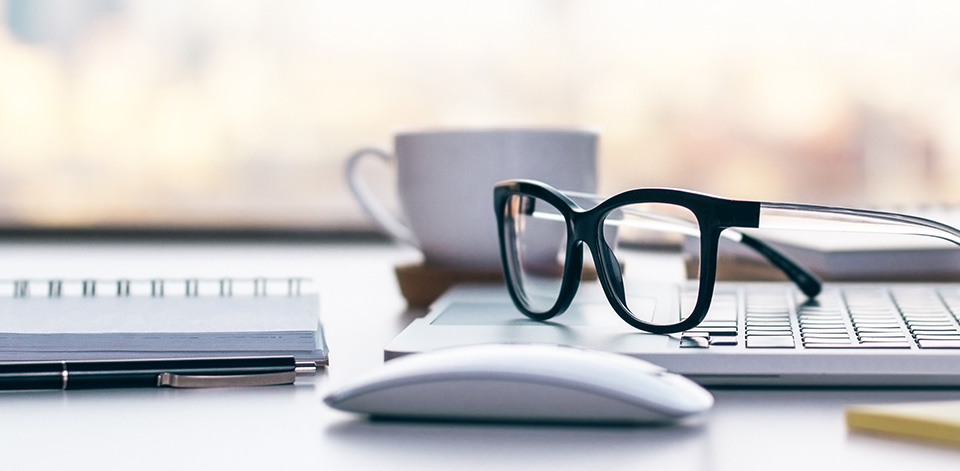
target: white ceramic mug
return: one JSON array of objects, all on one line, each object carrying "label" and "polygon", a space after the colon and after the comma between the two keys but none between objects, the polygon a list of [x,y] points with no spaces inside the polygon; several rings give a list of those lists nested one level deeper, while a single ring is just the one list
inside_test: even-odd
[{"label": "white ceramic mug", "polygon": [[[543,181],[557,188],[585,192],[595,192],[597,134],[581,130],[522,129],[495,130],[447,130],[397,133],[395,137],[395,154],[376,149],[361,149],[348,159],[347,178],[354,195],[373,220],[397,239],[420,247],[427,264],[479,269],[498,269],[500,265],[499,244],[492,197],[494,184],[503,180],[525,178]],[[398,194],[403,215],[395,217],[377,201],[365,187],[358,171],[358,163],[369,156],[396,161]]]}]

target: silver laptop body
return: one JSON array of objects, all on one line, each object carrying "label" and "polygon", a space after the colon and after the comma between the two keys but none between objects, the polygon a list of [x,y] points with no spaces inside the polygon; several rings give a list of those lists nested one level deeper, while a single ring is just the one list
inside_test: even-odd
[{"label": "silver laptop body", "polygon": [[435,302],[425,317],[415,320],[385,348],[385,358],[461,345],[488,343],[543,343],[569,345],[621,353],[642,358],[706,385],[753,386],[778,385],[811,386],[960,386],[960,326],[956,317],[960,309],[960,284],[833,283],[825,285],[823,293],[814,300],[807,299],[792,284],[776,282],[748,283],[718,283],[709,314],[697,329],[674,335],[656,335],[635,330],[616,315],[596,285],[583,286],[570,310],[545,323],[529,320],[515,309],[504,286],[467,286],[455,288]]}]

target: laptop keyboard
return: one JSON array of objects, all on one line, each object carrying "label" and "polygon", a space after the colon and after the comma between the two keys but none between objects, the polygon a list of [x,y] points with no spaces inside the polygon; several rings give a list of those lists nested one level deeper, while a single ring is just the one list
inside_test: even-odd
[{"label": "laptop keyboard", "polygon": [[685,348],[705,348],[742,345],[749,349],[788,348],[817,349],[960,349],[960,327],[956,314],[960,309],[960,287],[857,287],[827,288],[813,301],[792,290],[772,290],[760,287],[750,287],[739,290],[722,289],[718,286],[708,314],[700,326],[682,333],[680,345]]}]

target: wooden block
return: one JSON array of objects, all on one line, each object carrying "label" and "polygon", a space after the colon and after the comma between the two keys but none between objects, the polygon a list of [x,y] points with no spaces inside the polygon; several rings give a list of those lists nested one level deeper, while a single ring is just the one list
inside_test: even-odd
[{"label": "wooden block", "polygon": [[503,283],[503,275],[501,270],[479,270],[455,267],[431,266],[421,264],[397,266],[395,271],[401,293],[410,307],[423,308],[428,306],[452,286],[459,284],[470,284],[485,283],[494,284]]},{"label": "wooden block", "polygon": [[[458,284],[504,284],[504,278],[501,270],[479,270],[459,267],[433,266],[422,264],[396,266],[395,271],[401,293],[411,308],[424,308],[428,306],[450,288]],[[581,281],[592,281],[597,279],[597,273],[594,267],[585,264],[582,270]]]}]

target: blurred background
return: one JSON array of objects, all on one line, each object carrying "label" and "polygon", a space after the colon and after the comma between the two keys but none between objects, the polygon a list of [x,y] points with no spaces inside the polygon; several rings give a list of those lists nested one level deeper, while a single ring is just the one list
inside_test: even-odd
[{"label": "blurred background", "polygon": [[600,188],[605,194],[640,185],[680,187],[733,197],[871,206],[958,203],[960,194],[960,3],[949,1],[883,0],[582,1],[576,0],[395,1],[253,0],[0,0],[0,228],[264,228],[306,230],[363,230],[370,227],[350,196],[342,176],[345,157],[361,146],[391,147],[391,134],[398,129],[474,126],[587,127],[600,131]]}]

